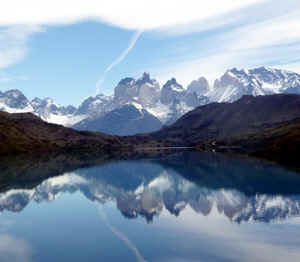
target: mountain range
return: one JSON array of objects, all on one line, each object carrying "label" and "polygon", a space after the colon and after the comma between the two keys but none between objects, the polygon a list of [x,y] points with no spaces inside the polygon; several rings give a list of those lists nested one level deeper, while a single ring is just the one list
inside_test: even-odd
[{"label": "mountain range", "polygon": [[248,70],[239,70],[235,68],[227,71],[210,86],[205,76],[193,81],[186,88],[179,84],[174,77],[161,86],[156,80],[151,78],[149,74],[145,73],[137,80],[129,77],[122,79],[114,89],[114,94],[110,96],[100,94],[86,98],[77,108],[73,106],[61,106],[57,104],[50,98],[41,99],[35,97],[31,102],[18,90],[11,90],[4,92],[0,92],[0,110],[12,113],[18,113],[31,112],[48,122],[59,124],[81,130],[98,131],[116,135],[133,135],[139,133],[146,133],[158,130],[163,126],[167,126],[172,124],[186,113],[200,106],[215,102],[233,102],[245,95],[250,95],[254,96],[276,94],[300,94],[300,75],[293,72],[265,67]]}]

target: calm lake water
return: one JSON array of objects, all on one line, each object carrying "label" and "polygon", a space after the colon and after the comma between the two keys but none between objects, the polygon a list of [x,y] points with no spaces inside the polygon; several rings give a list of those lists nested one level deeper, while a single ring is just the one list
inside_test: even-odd
[{"label": "calm lake water", "polygon": [[[300,261],[300,174],[266,162],[206,153],[183,152],[164,157],[138,160],[112,161],[100,165],[72,170],[43,180],[44,173],[49,173],[50,167],[41,165],[33,170],[34,177],[29,182],[15,183],[6,179],[0,195],[0,262],[29,261],[37,262],[82,261],[160,261],[164,262],[225,261],[293,261]],[[22,170],[8,167],[4,171],[6,176],[17,177]],[[51,166],[52,173],[60,172]]]}]

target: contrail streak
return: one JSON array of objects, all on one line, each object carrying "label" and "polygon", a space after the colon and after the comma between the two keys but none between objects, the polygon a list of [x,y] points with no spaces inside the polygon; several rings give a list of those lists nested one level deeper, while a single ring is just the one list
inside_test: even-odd
[{"label": "contrail streak", "polygon": [[124,58],[125,58],[135,45],[142,33],[142,31],[136,31],[132,37],[127,48],[120,54],[120,56],[115,59],[105,70],[100,78],[96,84],[96,93],[98,94],[100,90],[100,87],[104,81],[106,74],[110,71],[116,66],[120,63],[121,63]]},{"label": "contrail streak", "polygon": [[115,236],[119,238],[134,254],[138,262],[147,262],[143,257],[139,251],[133,243],[121,232],[116,228],[109,223],[107,218],[102,207],[100,206],[98,206],[99,210],[99,214],[103,221],[105,223]]}]

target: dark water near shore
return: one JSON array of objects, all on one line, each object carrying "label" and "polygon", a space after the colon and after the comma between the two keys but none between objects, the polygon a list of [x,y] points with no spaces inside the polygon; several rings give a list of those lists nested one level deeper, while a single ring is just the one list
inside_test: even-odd
[{"label": "dark water near shore", "polygon": [[30,177],[30,183],[15,184],[8,180],[22,175],[22,169],[8,167],[1,173],[7,177],[0,193],[0,261],[52,262],[57,261],[173,261],[177,262],[212,261],[300,261],[300,174],[266,162],[206,153],[178,152],[173,155],[137,160],[111,161],[95,166],[71,170],[54,177],[43,179],[43,174],[49,171],[50,167],[44,164],[32,171],[34,179],[26,172],[26,176]]}]

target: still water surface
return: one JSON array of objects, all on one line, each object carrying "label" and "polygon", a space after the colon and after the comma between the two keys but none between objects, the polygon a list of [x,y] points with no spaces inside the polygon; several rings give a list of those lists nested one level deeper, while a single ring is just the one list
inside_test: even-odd
[{"label": "still water surface", "polygon": [[[112,161],[101,165],[78,169],[28,185],[16,185],[0,192],[0,261],[52,262],[65,261],[172,261],[176,262],[213,261],[300,261],[300,174],[269,163],[206,153],[184,152],[170,156],[140,160]],[[43,176],[43,168],[39,171]]]}]

